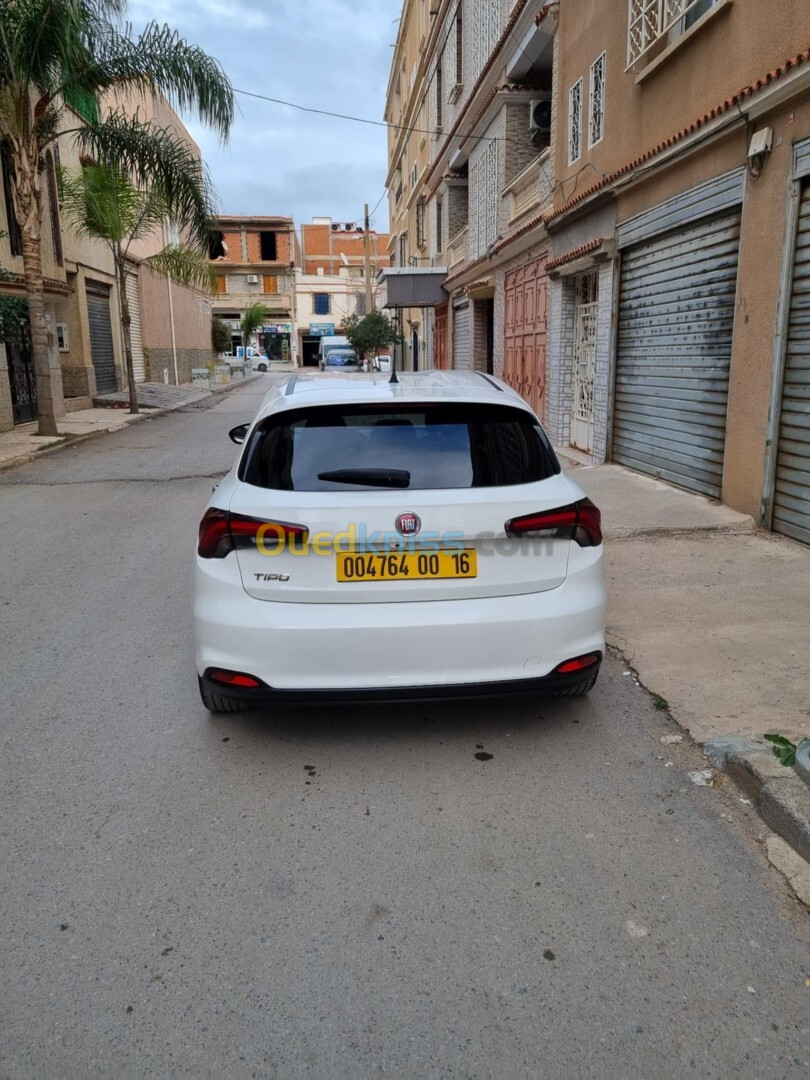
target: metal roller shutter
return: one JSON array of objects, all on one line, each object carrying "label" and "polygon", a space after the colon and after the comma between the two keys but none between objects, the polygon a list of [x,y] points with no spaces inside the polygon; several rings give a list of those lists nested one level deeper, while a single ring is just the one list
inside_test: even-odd
[{"label": "metal roller shutter", "polygon": [[139,383],[145,381],[146,375],[142,340],[139,284],[137,274],[131,272],[127,275],[126,284],[126,289],[131,321],[130,331],[134,373],[135,381]]},{"label": "metal roller shutter", "polygon": [[794,264],[780,420],[773,507],[772,529],[810,544],[810,183],[802,191]]},{"label": "metal roller shutter", "polygon": [[729,377],[741,217],[735,212],[644,243],[623,253],[619,313],[612,455],[615,461],[701,493],[719,498],[721,492]]},{"label": "metal roller shutter", "polygon": [[96,380],[96,389],[98,393],[114,392],[118,389],[116,372],[110,311],[110,292],[109,287],[86,282],[86,293],[92,359]]},{"label": "metal roller shutter", "polygon": [[470,370],[470,332],[469,319],[470,309],[469,302],[454,307],[453,316],[453,370]]}]

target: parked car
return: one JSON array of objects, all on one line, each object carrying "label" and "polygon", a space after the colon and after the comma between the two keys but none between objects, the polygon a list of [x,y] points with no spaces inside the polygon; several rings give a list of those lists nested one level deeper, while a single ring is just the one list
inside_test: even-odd
[{"label": "parked car", "polygon": [[322,370],[327,370],[347,372],[356,372],[361,370],[361,366],[356,352],[351,349],[333,349],[328,354],[322,367]]},{"label": "parked car", "polygon": [[202,701],[213,713],[271,706],[275,701],[449,697],[502,693],[584,694],[594,686],[604,651],[603,547],[599,511],[561,468],[540,422],[525,402],[505,384],[477,372],[401,373],[399,383],[299,373],[272,386],[255,419],[232,430],[231,438],[243,445],[238,460],[210,498],[200,524],[194,583],[196,662]]}]

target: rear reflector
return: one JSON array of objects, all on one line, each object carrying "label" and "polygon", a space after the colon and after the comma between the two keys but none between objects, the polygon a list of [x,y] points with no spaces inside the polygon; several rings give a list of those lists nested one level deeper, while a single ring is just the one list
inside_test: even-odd
[{"label": "rear reflector", "polygon": [[590,667],[599,662],[601,658],[599,653],[594,653],[571,659],[561,664],[555,669],[557,673],[564,674],[580,671]]},{"label": "rear reflector", "polygon": [[263,685],[261,681],[251,676],[245,674],[223,670],[212,670],[209,674],[209,678],[216,682],[236,687],[249,688],[258,688]]},{"label": "rear reflector", "polygon": [[223,558],[236,548],[256,546],[264,553],[275,552],[292,542],[306,543],[308,536],[307,526],[283,522],[269,521],[232,513],[216,508],[209,508],[201,520],[199,529],[198,552],[201,558]]},{"label": "rear reflector", "polygon": [[599,510],[587,497],[573,504],[512,519],[506,522],[504,527],[507,535],[522,537],[547,537],[573,540],[582,547],[597,546],[602,543],[601,514]]}]

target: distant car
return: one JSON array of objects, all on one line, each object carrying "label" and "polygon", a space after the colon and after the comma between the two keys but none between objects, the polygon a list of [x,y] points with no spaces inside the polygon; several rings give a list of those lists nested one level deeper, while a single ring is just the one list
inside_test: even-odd
[{"label": "distant car", "polygon": [[562,469],[539,420],[525,401],[503,382],[476,372],[402,373],[396,385],[383,378],[295,373],[274,383],[254,420],[231,430],[232,440],[243,445],[238,461],[212,494],[200,524],[194,584],[196,663],[203,703],[213,713],[268,707],[280,700],[369,700],[525,693],[577,696],[593,688],[605,650],[603,550],[599,511]]},{"label": "distant car", "polygon": [[372,369],[376,372],[389,373],[391,369],[391,356],[388,354],[380,354],[373,358]]},{"label": "distant car", "polygon": [[327,370],[345,372],[357,372],[361,370],[361,366],[356,351],[349,349],[332,349],[322,362],[321,365],[322,370]]}]

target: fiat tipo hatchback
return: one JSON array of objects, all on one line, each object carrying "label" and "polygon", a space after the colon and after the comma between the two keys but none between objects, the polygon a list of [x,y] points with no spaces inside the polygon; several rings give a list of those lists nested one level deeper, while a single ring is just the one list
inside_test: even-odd
[{"label": "fiat tipo hatchback", "polygon": [[529,406],[503,382],[477,372],[402,373],[396,383],[383,376],[293,375],[274,384],[253,422],[230,433],[243,446],[236,464],[214,492],[200,524],[194,590],[197,670],[205,707],[216,712],[268,706],[277,700],[404,699],[529,692],[578,695],[593,688],[604,651],[603,549],[599,510],[563,472],[543,429]]}]

